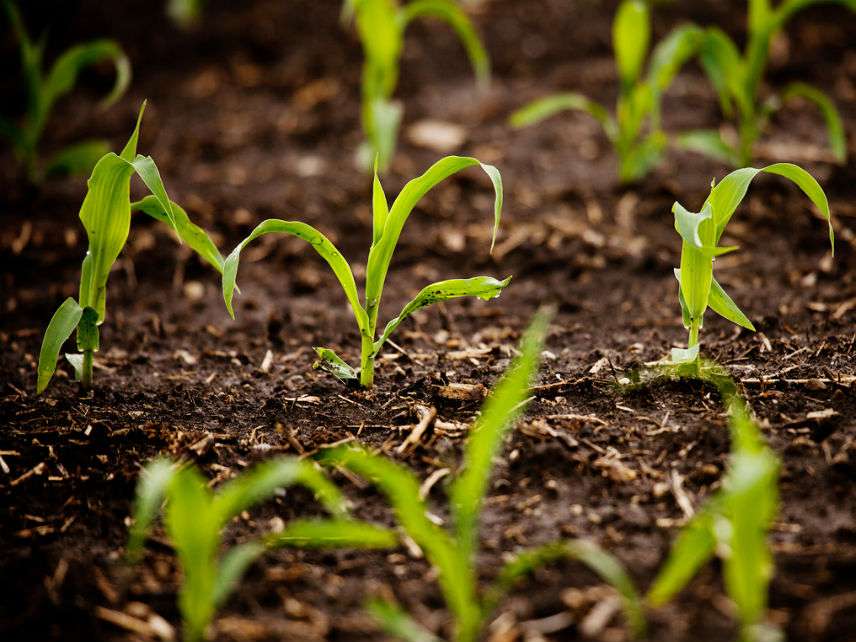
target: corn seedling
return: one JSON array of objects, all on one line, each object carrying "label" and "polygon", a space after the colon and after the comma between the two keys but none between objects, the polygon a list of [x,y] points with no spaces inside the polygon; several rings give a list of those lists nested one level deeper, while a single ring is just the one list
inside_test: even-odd
[{"label": "corn seedling", "polygon": [[736,170],[727,175],[718,185],[713,186],[699,213],[691,212],[676,201],[672,208],[675,218],[675,227],[682,240],[680,268],[674,270],[679,286],[679,298],[684,326],[689,332],[688,349],[672,349],[672,361],[678,363],[696,361],[699,355],[699,332],[702,327],[704,314],[708,308],[730,321],[752,331],[756,330],[751,322],[713,277],[713,265],[716,257],[737,249],[733,246],[722,247],[718,245],[728,223],[747,192],[750,182],[761,172],[779,175],[795,183],[811,201],[828,223],[830,244],[834,253],[834,235],[828,202],[824,191],[813,177],[800,167],[790,163],[778,163],[759,169],[749,167]]},{"label": "corn seedling", "polygon": [[[68,297],[53,316],[45,332],[39,358],[37,374],[37,390],[39,394],[47,387],[56,369],[60,350],[76,329],[78,353],[66,355],[83,387],[91,388],[94,354],[100,347],[99,327],[105,319],[107,283],[111,269],[128,239],[132,212],[142,212],[170,226],[184,242],[215,269],[222,271],[223,258],[204,230],[192,223],[184,210],[169,199],[156,165],[151,157],[136,154],[140,126],[145,107],[145,102],[140,110],[133,133],[120,154],[108,152],[97,162],[88,181],[88,190],[80,210],[79,217],[86,231],[89,245],[82,266],[78,300]],[[133,204],[130,200],[130,180],[135,172],[152,194]]]},{"label": "corn seedling", "polygon": [[[474,642],[480,635],[488,618],[503,597],[517,581],[538,567],[561,558],[577,559],[588,566],[621,593],[633,632],[641,632],[644,627],[643,613],[633,583],[616,560],[592,543],[579,540],[557,542],[521,553],[502,567],[494,584],[485,593],[479,593],[476,563],[478,543],[478,522],[487,489],[494,457],[498,454],[504,437],[527,401],[526,397],[536,372],[548,325],[548,317],[542,314],[537,317],[521,342],[520,354],[495,387],[471,431],[464,458],[462,470],[452,482],[449,494],[453,529],[443,529],[429,518],[427,505],[420,495],[420,482],[410,471],[390,459],[356,448],[343,446],[324,451],[318,457],[324,464],[343,467],[372,481],[387,498],[402,529],[423,551],[427,559],[436,570],[441,590],[455,623],[453,639],[457,642]],[[411,641],[438,640],[435,636],[411,618],[397,606],[384,601],[374,601],[368,606],[388,632]]]},{"label": "corn seedling", "polygon": [[223,271],[223,296],[230,315],[235,318],[232,304],[241,251],[254,239],[269,233],[288,234],[307,241],[328,264],[338,280],[352,309],[361,337],[361,364],[359,372],[328,348],[315,348],[318,358],[317,365],[344,381],[359,380],[361,386],[368,388],[373,385],[375,358],[393,331],[413,312],[437,302],[467,296],[488,300],[497,297],[510,281],[510,277],[501,281],[487,276],[440,281],[424,287],[402,310],[397,316],[388,322],[380,336],[376,338],[379,307],[391,259],[404,226],[413,209],[427,192],[453,174],[472,166],[480,165],[492,182],[495,193],[493,239],[499,228],[503,196],[501,177],[497,169],[474,158],[450,156],[442,159],[429,168],[423,175],[408,182],[390,207],[376,171],[374,175],[372,200],[373,218],[373,235],[366,268],[365,305],[361,303],[351,268],[345,258],[327,237],[313,227],[301,222],[270,219],[263,221],[226,258]]},{"label": "corn seedling", "polygon": [[[184,625],[184,641],[196,642],[202,639],[216,611],[236,587],[247,568],[268,549],[284,546],[295,546],[319,548],[382,548],[395,546],[396,538],[392,532],[348,517],[345,501],[338,490],[311,462],[284,458],[266,462],[224,484],[216,493],[211,491],[202,475],[192,466],[177,466],[164,459],[154,461],[144,469],[139,483],[128,549],[129,559],[135,562],[140,556],[145,538],[165,499],[165,527],[177,554],[183,573],[183,581],[179,591],[178,602]],[[238,514],[280,492],[290,485],[302,485],[313,491],[323,506],[334,516],[330,519],[308,519],[292,522],[281,531],[233,547],[221,555],[224,528]]]},{"label": "corn seedling", "polygon": [[667,137],[661,126],[661,99],[683,64],[696,54],[703,31],[694,25],[684,25],[674,30],[654,48],[645,77],[642,73],[651,37],[651,19],[648,4],[641,0],[625,0],[619,7],[613,22],[613,46],[620,85],[614,117],[603,105],[578,93],[559,93],[535,101],[512,114],[510,121],[513,126],[520,127],[531,125],[564,110],[579,110],[587,113],[600,123],[617,156],[619,177],[622,182],[632,182],[641,179],[659,162],[667,143]]},{"label": "corn seedling", "polygon": [[402,6],[397,0],[346,0],[343,11],[344,18],[355,18],[357,31],[364,51],[361,92],[361,118],[366,144],[360,154],[362,164],[370,168],[372,159],[377,157],[381,172],[386,171],[394,153],[399,127],[402,117],[402,106],[393,97],[397,84],[406,28],[415,20],[424,17],[433,17],[447,22],[459,37],[466,51],[480,85],[486,84],[491,73],[488,56],[470,20],[462,9],[452,0],[414,0]]},{"label": "corn seedling", "polygon": [[718,367],[708,369],[719,374],[710,380],[719,386],[721,395],[728,411],[732,445],[729,466],[721,488],[694,516],[680,532],[664,565],[658,574],[647,596],[648,602],[655,607],[666,603],[686,585],[703,565],[716,554],[722,559],[726,591],[734,603],[741,623],[741,642],[766,642],[783,639],[776,630],[763,622],[767,608],[768,586],[774,570],[772,553],[767,542],[767,536],[778,510],[778,495],[777,486],[779,463],[777,457],[766,445],[759,429],[744,401],[736,392],[736,386]]},{"label": "corn seedling", "polygon": [[801,98],[814,103],[820,110],[826,124],[830,148],[835,159],[842,164],[846,158],[846,139],[840,115],[830,98],[819,90],[804,83],[793,83],[787,86],[781,94],[762,99],[761,88],[769,57],[772,40],[799,11],[812,6],[825,3],[842,4],[856,11],[856,0],[784,0],[774,7],[773,0],[748,0],[748,39],[742,56],[737,46],[722,30],[713,27],[706,30],[700,52],[702,64],[718,95],[721,108],[726,117],[736,119],[737,134],[735,142],[726,141],[717,130],[699,130],[685,133],[678,141],[683,147],[700,152],[737,167],[750,164],[754,157],[754,147],[768,125],[770,117],[784,102],[793,98]]},{"label": "corn seedling", "polygon": [[100,39],[73,46],[62,53],[53,64],[49,71],[45,72],[43,59],[45,46],[45,36],[33,41],[28,33],[16,5],[10,0],[3,0],[3,6],[19,45],[22,69],[27,88],[27,104],[26,113],[20,126],[4,118],[0,118],[0,135],[9,140],[19,161],[24,167],[31,182],[40,182],[45,175],[57,173],[85,174],[90,171],[98,160],[110,150],[106,140],[87,140],[62,149],[49,159],[42,168],[38,161],[38,145],[56,101],[74,88],[78,75],[85,67],[109,60],[115,64],[116,80],[110,93],[102,102],[103,107],[109,106],[124,93],[130,81],[130,63],[119,45],[112,40]]}]

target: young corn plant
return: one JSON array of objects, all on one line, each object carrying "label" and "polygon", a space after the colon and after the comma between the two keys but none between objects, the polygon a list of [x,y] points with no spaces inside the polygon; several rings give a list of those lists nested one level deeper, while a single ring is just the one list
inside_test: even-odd
[{"label": "young corn plant", "polygon": [[302,222],[271,219],[263,221],[227,257],[224,264],[222,284],[223,296],[230,315],[234,318],[233,299],[241,251],[256,238],[271,233],[287,234],[307,241],[332,269],[351,307],[361,338],[361,361],[359,371],[350,366],[330,348],[315,347],[318,359],[315,365],[324,369],[345,382],[358,380],[361,386],[368,388],[373,386],[375,359],[392,332],[413,312],[437,302],[468,296],[489,300],[498,296],[510,281],[510,277],[500,281],[492,277],[484,276],[440,281],[426,286],[385,327],[378,338],[377,327],[379,307],[390,263],[403,228],[413,209],[427,192],[450,176],[468,167],[479,165],[491,180],[495,193],[493,239],[497,233],[500,221],[503,195],[501,177],[498,169],[470,157],[448,156],[435,163],[423,175],[408,182],[390,207],[376,171],[374,175],[372,200],[373,218],[373,235],[366,268],[365,304],[361,303],[352,271],[347,261],[330,240],[315,228]]},{"label": "young corn plant", "polygon": [[684,25],[674,30],[653,49],[646,75],[642,73],[651,37],[651,19],[649,5],[641,0],[625,0],[619,7],[613,22],[613,46],[620,85],[614,117],[603,105],[578,93],[560,93],[534,101],[514,113],[509,120],[514,127],[528,126],[564,110],[579,110],[587,113],[600,123],[617,156],[619,179],[625,183],[640,180],[660,161],[667,144],[667,137],[661,126],[661,100],[683,64],[695,55],[703,34],[701,29],[692,25]]},{"label": "young corn plant", "polygon": [[816,104],[825,120],[831,152],[838,163],[846,161],[846,139],[840,115],[831,99],[818,89],[801,82],[789,84],[780,95],[772,95],[764,100],[761,95],[762,84],[769,57],[772,40],[799,11],[812,6],[825,3],[842,4],[856,11],[856,0],[784,0],[774,7],[774,0],[748,0],[748,37],[745,49],[742,55],[736,44],[720,29],[713,27],[706,30],[700,52],[702,64],[718,95],[721,108],[726,117],[736,121],[736,141],[725,140],[717,130],[699,130],[685,133],[677,142],[685,148],[703,153],[736,167],[750,165],[754,157],[755,145],[767,128],[771,116],[787,101],[793,98],[800,98]]},{"label": "young corn plant", "polygon": [[[634,633],[641,633],[645,625],[639,598],[632,582],[615,559],[591,542],[577,540],[556,542],[520,553],[502,567],[495,582],[484,592],[479,591],[476,563],[478,551],[478,522],[487,489],[494,458],[498,454],[505,435],[528,400],[527,396],[536,372],[549,321],[547,315],[538,315],[521,341],[520,354],[495,387],[470,433],[461,471],[451,484],[449,492],[452,528],[442,528],[429,518],[427,505],[420,495],[420,481],[406,468],[390,459],[353,447],[343,446],[323,451],[317,458],[325,464],[344,468],[372,481],[387,498],[402,529],[422,549],[426,558],[437,572],[439,585],[454,621],[453,641],[471,642],[480,639],[488,619],[503,597],[521,578],[542,565],[564,558],[579,560],[616,588],[622,596],[627,616]],[[394,604],[376,600],[369,603],[370,610],[389,633],[410,641],[434,641],[438,639]]]},{"label": "young corn plant", "polygon": [[[202,640],[217,610],[235,589],[246,569],[268,549],[285,546],[324,548],[386,548],[396,546],[396,537],[391,531],[349,518],[344,499],[336,487],[322,474],[314,463],[290,458],[282,458],[263,463],[223,485],[217,492],[212,492],[198,470],[191,466],[180,466],[164,459],[155,460],[144,469],[138,487],[128,550],[129,561],[140,559],[145,538],[165,499],[165,528],[176,551],[183,574],[178,600],[184,628],[184,641],[191,642]],[[281,531],[233,547],[222,555],[224,529],[233,518],[291,485],[302,485],[313,491],[322,505],[334,516],[330,519],[305,519],[292,522]]]},{"label": "young corn plant", "polygon": [[778,163],[759,169],[748,167],[733,171],[718,184],[713,186],[699,213],[691,212],[675,201],[672,210],[675,217],[675,228],[682,240],[680,267],[674,270],[679,286],[679,298],[684,326],[689,332],[687,349],[672,349],[671,360],[676,363],[695,362],[699,356],[699,332],[702,327],[704,314],[708,308],[730,321],[752,331],[756,330],[751,322],[713,277],[714,261],[716,257],[737,249],[733,246],[722,247],[718,245],[728,223],[747,192],[750,182],[760,173],[776,174],[792,181],[810,200],[828,223],[830,244],[834,254],[834,235],[828,201],[824,191],[813,177],[797,165],[786,163]]},{"label": "young corn plant", "polygon": [[107,107],[121,97],[130,82],[130,63],[119,45],[112,40],[100,39],[73,46],[61,54],[46,73],[44,66],[45,36],[33,41],[27,31],[17,7],[11,0],[3,0],[3,7],[18,42],[23,73],[27,88],[27,109],[21,125],[0,117],[0,135],[10,141],[16,157],[24,168],[30,181],[37,184],[47,175],[58,173],[84,174],[90,171],[98,160],[110,150],[108,143],[102,140],[83,141],[62,149],[41,165],[38,158],[38,145],[56,101],[74,88],[78,75],[85,67],[108,60],[114,63],[116,71],[115,83],[110,93],[102,102],[102,107]]},{"label": "young corn plant", "polygon": [[695,515],[679,534],[663,567],[659,572],[647,596],[648,603],[655,607],[666,603],[686,585],[704,564],[716,555],[722,559],[726,591],[734,604],[741,624],[740,642],[767,642],[784,639],[777,630],[764,622],[767,609],[768,588],[774,569],[773,556],[766,538],[778,511],[778,458],[768,447],[744,400],[737,394],[735,384],[718,368],[710,368],[719,374],[714,381],[720,388],[720,393],[728,410],[732,445],[729,466],[721,488]]},{"label": "young corn plant", "polygon": [[[222,271],[223,260],[215,245],[204,230],[192,223],[184,210],[169,199],[156,165],[152,157],[136,154],[139,132],[146,103],[140,109],[133,133],[120,154],[108,152],[97,162],[88,181],[88,189],[79,213],[89,244],[82,266],[78,300],[68,297],[52,317],[44,334],[37,370],[37,393],[42,394],[55,373],[60,350],[76,329],[78,353],[66,355],[83,387],[90,388],[92,384],[94,354],[100,347],[100,326],[106,318],[106,288],[111,269],[128,239],[132,212],[141,212],[170,226],[180,238],[204,260],[216,269]],[[130,199],[130,180],[136,172],[152,195],[133,203]]]},{"label": "young corn plant", "polygon": [[346,19],[355,18],[357,31],[364,51],[361,91],[361,120],[366,143],[360,153],[360,162],[370,169],[372,160],[377,159],[381,172],[386,171],[394,153],[403,110],[401,104],[393,99],[398,81],[405,31],[414,20],[424,17],[433,17],[447,22],[460,38],[481,87],[489,81],[490,65],[487,53],[466,13],[452,0],[413,0],[401,6],[397,0],[346,0],[342,14]]}]

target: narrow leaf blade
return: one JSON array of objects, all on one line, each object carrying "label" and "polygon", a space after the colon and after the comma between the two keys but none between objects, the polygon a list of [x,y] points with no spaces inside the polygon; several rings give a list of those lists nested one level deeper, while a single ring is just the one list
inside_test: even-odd
[{"label": "narrow leaf blade", "polygon": [[59,307],[51,319],[45,332],[40,352],[37,370],[37,394],[41,394],[46,388],[55,372],[60,351],[62,347],[77,327],[83,314],[83,309],[74,298],[69,297]]}]

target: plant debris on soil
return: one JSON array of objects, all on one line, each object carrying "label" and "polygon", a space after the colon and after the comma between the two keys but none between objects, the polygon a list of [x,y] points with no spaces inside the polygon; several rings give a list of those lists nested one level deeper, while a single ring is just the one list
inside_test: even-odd
[{"label": "plant debris on soil", "polygon": [[[321,261],[298,240],[266,237],[245,252],[234,322],[225,313],[218,277],[162,228],[138,219],[108,289],[111,310],[96,363],[96,388],[82,396],[66,363],[45,395],[35,396],[35,367],[41,334],[58,302],[75,293],[86,238],[76,216],[85,190],[83,179],[62,179],[33,192],[16,179],[11,151],[0,152],[3,189],[0,234],[0,516],[0,632],[4,640],[170,640],[178,636],[177,566],[167,539],[152,537],[143,563],[131,568],[123,559],[131,501],[141,465],[160,453],[197,462],[214,484],[275,453],[307,455],[326,445],[356,439],[414,467],[439,499],[480,401],[509,362],[519,334],[540,304],[557,306],[535,395],[496,466],[482,519],[482,574],[488,580],[500,560],[517,548],[565,537],[589,537],[620,558],[638,585],[647,587],[681,526],[720,483],[729,447],[726,419],[714,389],[698,383],[661,381],[633,390],[618,382],[685,340],[672,272],[680,253],[670,211],[673,200],[699,204],[722,167],[700,157],[674,151],[643,187],[618,188],[610,147],[587,116],[569,113],[517,132],[505,125],[508,114],[529,99],[566,87],[609,101],[615,83],[608,35],[614,2],[484,2],[475,17],[493,58],[495,78],[486,94],[477,93],[455,37],[440,25],[420,24],[409,34],[399,95],[408,105],[401,144],[385,186],[392,193],[436,159],[438,152],[419,145],[431,120],[456,125],[454,148],[500,167],[506,187],[504,219],[495,251],[489,254],[492,187],[474,170],[435,189],[412,216],[390,270],[387,310],[397,309],[430,280],[485,273],[515,278],[494,302],[457,300],[414,314],[378,359],[374,390],[355,390],[312,368],[312,345],[329,346],[352,360],[360,346],[345,299]],[[161,9],[136,0],[111,6],[86,0],[55,19],[50,47],[76,37],[108,34],[122,43],[135,66],[131,93],[106,113],[93,108],[104,78],[93,73],[86,90],[66,98],[45,139],[58,146],[91,131],[122,141],[143,97],[150,101],[140,149],[156,158],[171,196],[228,251],[264,217],[300,218],[327,233],[349,259],[364,266],[370,230],[370,178],[354,168],[359,132],[360,45],[339,23],[340,2],[307,0],[208,3],[201,28],[185,33],[165,22]],[[838,243],[832,260],[824,227],[794,188],[771,176],[759,179],[726,234],[742,251],[717,260],[717,277],[759,329],[753,334],[709,315],[703,349],[736,377],[781,463],[781,510],[772,532],[776,569],[770,596],[771,615],[793,641],[851,641],[856,626],[856,166],[826,163],[822,120],[810,109],[788,108],[775,117],[761,157],[807,164],[829,194]],[[386,640],[362,606],[367,595],[393,596],[422,622],[441,633],[448,621],[429,566],[406,547],[389,552],[277,550],[257,561],[215,620],[216,640]],[[539,571],[500,606],[488,633],[490,640],[627,640],[621,619],[592,611],[613,594],[582,566],[568,561]],[[856,119],[856,21],[829,7],[809,11],[787,31],[769,72],[772,80],[798,76],[834,95],[852,140]],[[709,566],[671,604],[652,613],[651,640],[701,642],[734,639],[736,629],[717,566]],[[719,125],[716,98],[694,64],[680,75],[665,103],[666,129]],[[293,489],[230,524],[227,540],[238,542],[320,509],[307,490]],[[381,495],[357,479],[334,473],[359,517],[393,524]],[[743,3],[694,2],[694,19],[742,34]],[[4,41],[4,103],[14,103],[17,62],[11,42]],[[655,8],[657,35],[685,19],[680,2]]]}]

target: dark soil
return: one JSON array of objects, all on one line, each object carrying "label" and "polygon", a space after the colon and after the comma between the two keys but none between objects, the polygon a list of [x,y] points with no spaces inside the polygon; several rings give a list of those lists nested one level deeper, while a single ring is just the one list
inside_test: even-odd
[{"label": "dark soil", "polygon": [[[467,427],[535,309],[544,302],[557,305],[538,390],[496,468],[483,520],[481,565],[486,580],[507,553],[561,537],[590,537],[621,558],[640,587],[648,586],[685,517],[676,499],[681,487],[695,508],[718,486],[730,445],[721,406],[713,390],[695,384],[662,382],[628,393],[616,381],[684,341],[672,272],[680,252],[669,209],[675,198],[695,209],[723,167],[695,156],[673,153],[642,188],[618,188],[613,157],[596,125],[580,114],[557,117],[536,128],[512,132],[504,119],[521,102],[555,89],[575,89],[609,102],[615,97],[608,31],[615,3],[539,1],[483,3],[477,19],[493,57],[496,78],[488,94],[478,95],[454,37],[441,24],[420,24],[409,34],[399,95],[406,105],[404,136],[386,188],[393,193],[440,154],[408,143],[407,128],[426,117],[465,125],[464,151],[500,167],[506,183],[504,222],[495,253],[488,255],[491,187],[477,172],[462,174],[430,193],[409,222],[394,260],[381,317],[389,318],[428,281],[457,276],[514,274],[514,282],[498,301],[456,301],[418,313],[404,324],[380,360],[373,392],[351,390],[312,368],[312,345],[330,346],[356,362],[359,341],[343,296],[325,266],[300,241],[266,237],[244,254],[235,322],[227,318],[216,276],[150,221],[134,221],[129,244],[112,276],[93,393],[82,396],[64,364],[45,396],[33,393],[40,334],[60,300],[75,293],[86,240],[76,216],[85,189],[82,178],[49,182],[38,193],[21,187],[9,151],[2,151],[0,429],[0,631],[6,641],[146,639],[127,627],[158,615],[178,627],[176,561],[161,534],[152,541],[143,564],[132,568],[122,563],[131,498],[141,466],[158,453],[191,460],[218,482],[275,453],[302,454],[350,437],[393,454],[427,406],[437,408],[437,420],[428,438],[402,459],[424,478],[439,468],[456,468]],[[358,121],[359,45],[339,24],[339,2],[260,0],[248,3],[211,2],[201,28],[182,34],[164,20],[159,3],[70,2],[52,19],[51,47],[104,34],[120,39],[133,59],[135,78],[129,95],[106,113],[93,106],[109,75],[88,72],[83,88],[62,101],[44,140],[47,149],[93,134],[123,143],[142,98],[149,98],[140,151],[156,158],[171,195],[228,250],[257,222],[269,216],[302,219],[323,229],[358,266],[365,262],[370,234],[370,182],[352,163],[360,137]],[[829,193],[838,241],[832,261],[823,226],[796,191],[773,177],[760,177],[728,232],[741,251],[716,263],[720,280],[759,328],[753,335],[710,315],[703,331],[704,349],[737,377],[781,462],[781,510],[772,534],[776,565],[770,613],[792,640],[843,641],[856,637],[856,331],[856,167],[825,164],[820,117],[805,105],[780,112],[761,151],[765,157],[807,163]],[[393,595],[428,627],[447,633],[449,621],[428,566],[405,549],[386,553],[277,551],[256,563],[216,620],[217,640],[385,640],[360,607],[368,594]],[[798,77],[834,95],[852,134],[856,119],[856,20],[839,8],[806,12],[778,45],[768,80],[776,87]],[[581,620],[605,595],[596,578],[570,562],[540,571],[501,606],[490,640],[578,640]],[[663,642],[733,640],[736,628],[717,565],[709,565],[672,605],[651,613],[651,639]],[[690,65],[673,86],[665,109],[669,128],[718,125],[717,103],[697,69]],[[232,523],[228,541],[244,541],[285,520],[319,511],[309,494],[297,489]],[[741,34],[743,2],[657,6],[659,36],[687,17]],[[393,523],[380,495],[335,473],[361,517]],[[4,106],[18,104],[15,47],[4,42]],[[627,639],[618,615],[594,633],[599,641]],[[471,384],[472,399],[449,399],[450,383]],[[446,515],[442,481],[431,492],[437,515]]]}]

